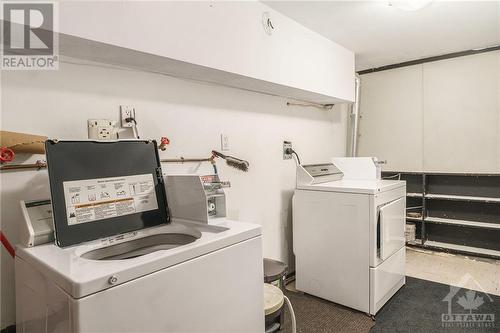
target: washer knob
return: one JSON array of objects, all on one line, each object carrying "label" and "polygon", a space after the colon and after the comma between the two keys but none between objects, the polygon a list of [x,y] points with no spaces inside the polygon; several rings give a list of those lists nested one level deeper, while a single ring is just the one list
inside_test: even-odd
[{"label": "washer knob", "polygon": [[118,280],[118,278],[117,277],[113,275],[114,276],[112,276],[108,279],[108,283],[112,285],[116,283]]}]

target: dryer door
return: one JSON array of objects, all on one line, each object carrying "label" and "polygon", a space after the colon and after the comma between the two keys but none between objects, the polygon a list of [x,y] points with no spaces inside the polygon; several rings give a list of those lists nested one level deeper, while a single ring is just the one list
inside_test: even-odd
[{"label": "dryer door", "polygon": [[380,252],[379,253],[381,261],[387,259],[405,245],[405,237],[404,233],[405,227],[405,210],[406,212],[405,198],[401,198],[379,207],[379,213],[378,220],[380,229],[379,231],[378,240]]}]

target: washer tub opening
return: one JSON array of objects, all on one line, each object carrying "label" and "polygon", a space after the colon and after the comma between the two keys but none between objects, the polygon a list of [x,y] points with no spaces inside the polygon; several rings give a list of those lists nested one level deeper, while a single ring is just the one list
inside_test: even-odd
[{"label": "washer tub opening", "polygon": [[190,233],[162,233],[132,240],[93,250],[85,253],[81,255],[82,258],[94,260],[119,260],[130,259],[157,251],[171,249],[194,242],[201,237],[201,232],[192,230],[194,231]]}]

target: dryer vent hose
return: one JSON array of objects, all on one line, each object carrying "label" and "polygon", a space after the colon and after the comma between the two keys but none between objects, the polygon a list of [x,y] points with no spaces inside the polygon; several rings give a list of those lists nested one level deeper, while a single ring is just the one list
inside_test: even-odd
[{"label": "dryer vent hose", "polygon": [[296,333],[296,320],[293,308],[291,302],[288,298],[288,297],[284,295],[284,298],[290,312],[291,320],[291,329],[292,333]]}]

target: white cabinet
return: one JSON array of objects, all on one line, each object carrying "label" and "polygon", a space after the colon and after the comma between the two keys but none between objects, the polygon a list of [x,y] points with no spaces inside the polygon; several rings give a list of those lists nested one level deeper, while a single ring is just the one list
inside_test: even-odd
[{"label": "white cabinet", "polygon": [[[287,17],[256,1],[238,2],[115,1],[107,2],[83,1],[61,1],[60,6],[60,48],[63,55],[121,65],[271,94],[322,103],[336,103],[354,100],[354,53],[304,27]],[[274,29],[269,36],[261,23],[264,12],[269,13]]]}]

